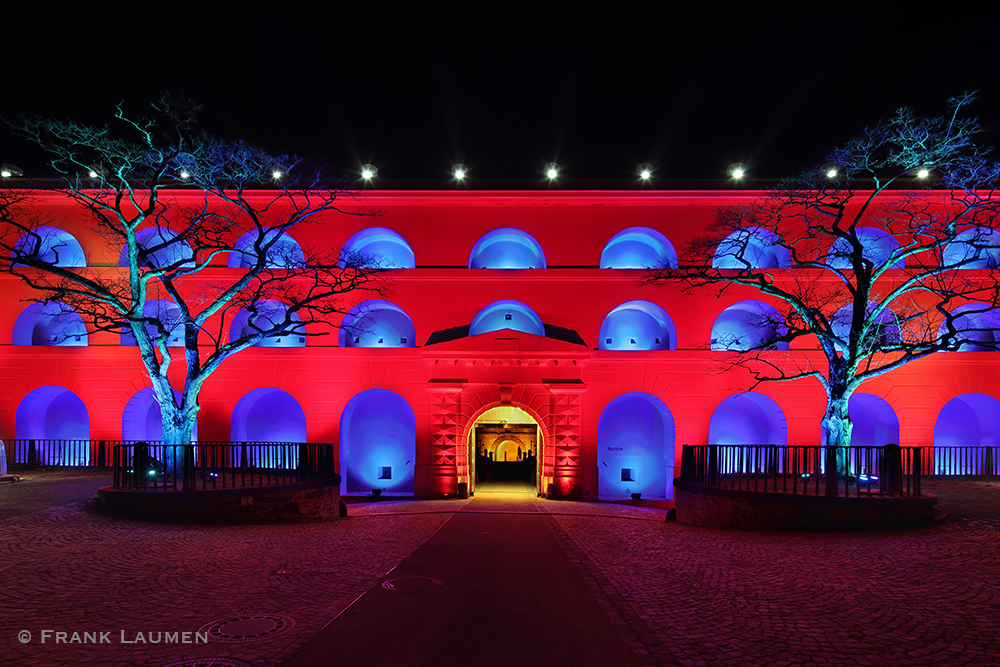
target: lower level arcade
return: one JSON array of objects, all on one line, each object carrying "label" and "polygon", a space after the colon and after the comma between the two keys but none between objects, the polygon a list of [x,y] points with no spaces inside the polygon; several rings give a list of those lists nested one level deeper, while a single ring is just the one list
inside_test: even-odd
[{"label": "lower level arcade", "polygon": [[[749,391],[747,377],[711,374],[712,351],[602,351],[507,329],[416,349],[306,348],[283,350],[280,356],[266,349],[250,349],[226,362],[203,389],[196,437],[206,441],[305,441],[337,444],[343,493],[440,498],[474,492],[478,483],[509,479],[523,480],[550,497],[617,500],[639,493],[644,498],[670,498],[682,444],[820,444],[820,422],[826,402],[817,381],[763,384]],[[159,439],[159,409],[138,360],[126,349],[94,346],[80,349],[16,347],[0,348],[6,379],[0,390],[0,438],[91,440],[90,448],[67,448],[62,465],[87,465],[95,462],[98,441]],[[1000,436],[1000,408],[995,381],[998,369],[993,352],[937,354],[871,381],[850,399],[855,444],[952,445],[993,445]]]}]

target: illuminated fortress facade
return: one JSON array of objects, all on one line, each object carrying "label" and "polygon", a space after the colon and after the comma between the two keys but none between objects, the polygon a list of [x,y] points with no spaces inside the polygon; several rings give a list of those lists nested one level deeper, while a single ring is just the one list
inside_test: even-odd
[{"label": "illuminated fortress facade", "polygon": [[[711,225],[715,208],[760,194],[734,191],[494,192],[369,191],[344,205],[348,211],[378,211],[377,217],[333,214],[283,240],[286,254],[338,247],[381,258],[396,268],[389,273],[391,291],[360,303],[332,335],[273,338],[231,357],[201,390],[197,438],[207,441],[305,441],[337,444],[343,492],[442,497],[473,491],[486,475],[509,474],[516,467],[547,496],[584,499],[670,498],[683,443],[818,444],[826,397],[816,380],[763,384],[748,393],[749,377],[738,370],[718,375],[711,371],[735,340],[762,346],[776,334],[760,324],[769,305],[754,290],[694,291],[640,285],[646,266],[677,266],[677,252]],[[66,464],[93,464],[101,442],[160,439],[159,409],[129,334],[91,333],[51,304],[32,304],[32,293],[17,277],[0,273],[0,438],[90,439],[92,452]],[[856,444],[994,444],[1000,432],[999,356],[985,340],[956,352],[933,355],[869,382],[851,400]],[[87,225],[82,212],[58,194],[38,193],[39,204],[56,224],[47,230],[67,267],[119,266],[121,256]],[[198,274],[191,284],[243,270],[239,240],[228,259]],[[782,259],[762,251],[757,260],[781,274]],[[774,354],[810,356],[811,350],[775,347]],[[171,308],[168,302],[150,302],[150,313]],[[238,314],[228,327],[248,326]]]}]

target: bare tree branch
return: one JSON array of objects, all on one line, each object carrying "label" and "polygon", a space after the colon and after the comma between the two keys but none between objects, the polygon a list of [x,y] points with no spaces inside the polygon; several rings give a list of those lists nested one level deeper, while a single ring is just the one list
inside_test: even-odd
[{"label": "bare tree branch", "polygon": [[[328,214],[345,214],[340,202],[353,196],[346,183],[324,179],[320,173],[306,173],[298,157],[271,154],[241,141],[226,141],[201,133],[196,126],[197,105],[165,95],[152,105],[151,114],[134,118],[118,106],[113,126],[91,127],[68,121],[22,117],[3,119],[14,133],[45,150],[60,183],[53,189],[82,208],[91,228],[120,260],[117,266],[77,266],[67,261],[70,251],[53,226],[62,223],[44,218],[39,200],[29,191],[0,188],[0,265],[31,287],[48,309],[71,309],[83,317],[89,331],[128,333],[134,340],[161,407],[165,442],[189,443],[203,383],[230,356],[270,338],[318,336],[329,332],[360,298],[382,295],[389,289],[385,267],[372,258],[335,254],[329,249],[300,249],[287,234]],[[176,401],[166,375],[175,361],[186,367],[184,388]],[[235,254],[242,268],[204,278],[204,270]],[[245,325],[235,330],[231,325],[238,316]],[[46,317],[66,317],[54,310]]]},{"label": "bare tree branch", "polygon": [[[948,101],[948,116],[921,118],[902,108],[891,119],[868,128],[826,157],[837,169],[817,168],[783,181],[761,197],[719,209],[708,234],[691,242],[677,269],[663,267],[649,271],[645,284],[679,285],[685,290],[741,286],[757,290],[775,310],[744,321],[747,330],[771,332],[755,344],[715,340],[712,349],[741,350],[727,353],[719,368],[748,370],[755,386],[762,382],[817,378],[826,390],[828,405],[823,427],[827,443],[848,445],[852,433],[847,400],[864,382],[933,353],[971,348],[995,350],[994,331],[999,327],[1000,284],[995,270],[1000,263],[1000,199],[996,195],[1000,166],[976,140],[982,130],[977,119],[963,115],[975,96],[969,93]],[[773,352],[794,343],[821,354]],[[931,171],[933,190],[915,177],[922,168]]]}]

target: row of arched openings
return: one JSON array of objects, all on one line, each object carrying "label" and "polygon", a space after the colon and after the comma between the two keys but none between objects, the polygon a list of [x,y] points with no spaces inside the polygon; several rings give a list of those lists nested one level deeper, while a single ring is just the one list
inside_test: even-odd
[{"label": "row of arched openings", "polygon": [[[541,246],[530,234],[515,228],[506,227],[493,230],[479,239],[473,247],[468,260],[468,268],[516,269],[547,268],[546,258]],[[661,266],[677,267],[677,255],[671,243],[658,231],[644,227],[634,227],[616,234],[604,248],[600,261],[601,268],[645,268]],[[416,260],[412,248],[400,234],[388,228],[374,227],[357,232],[346,241],[341,251],[340,262],[369,268],[398,269],[416,268]],[[276,239],[266,233],[248,232],[236,241],[228,259],[228,268],[249,268],[256,265],[262,252],[266,252],[264,264],[270,268],[293,268],[306,264],[305,256],[299,244],[286,232]],[[20,239],[15,246],[15,254],[32,257],[64,267],[82,267],[87,265],[82,245],[67,231],[53,227],[42,227]],[[194,251],[172,231],[162,228],[147,228],[136,233],[138,245],[149,250],[148,263],[156,267],[182,266],[194,260]],[[127,246],[119,253],[119,266],[127,266],[129,262]]]},{"label": "row of arched openings", "polygon": [[[42,302],[29,305],[21,312],[15,321],[12,333],[12,344],[18,346],[88,346],[88,334],[82,318],[71,306],[58,302]],[[229,328],[230,340],[236,340],[244,335],[270,329],[289,318],[293,322],[301,322],[301,318],[294,311],[289,317],[287,306],[273,299],[257,302],[252,309],[240,309],[234,317]],[[177,305],[171,301],[159,299],[149,299],[143,305],[143,316],[160,324],[147,323],[146,327],[148,334],[154,339],[159,335],[161,326],[167,335],[167,346],[182,346],[184,342],[183,318]],[[266,337],[256,344],[260,347],[293,347],[304,346],[306,342],[304,329],[286,334]],[[136,341],[129,327],[121,327],[120,344],[124,346],[136,346]]]},{"label": "row of arched openings", "polygon": [[[677,350],[675,324],[663,308],[649,301],[633,300],[616,306],[604,319],[599,333],[598,350]],[[745,300],[729,306],[716,318],[711,330],[710,349],[734,351],[788,349],[788,344],[779,340],[787,332],[782,315],[771,305],[757,300]],[[341,347],[415,347],[416,335],[412,320],[402,308],[386,300],[368,300],[352,308],[342,321],[338,342]],[[83,319],[69,306],[56,302],[30,304],[15,320],[12,338],[13,345],[87,346],[87,334]],[[493,302],[479,311],[470,323],[469,336],[507,329],[542,336],[546,335],[545,325],[535,311],[522,302],[508,299]],[[1000,341],[1000,311],[986,304],[972,303],[957,307],[954,323],[960,333],[958,351],[992,351]],[[287,306],[277,301],[261,301],[252,310],[242,309],[234,317],[229,330],[231,340],[277,325],[289,317]],[[144,304],[144,315],[159,321],[168,332],[167,345],[183,346],[184,332],[179,309],[171,301],[151,299]],[[262,338],[257,347],[302,347],[306,345],[305,330]],[[892,310],[884,309],[877,318],[881,325],[878,335],[897,343],[902,335]],[[832,327],[837,336],[848,338],[851,317],[850,306],[845,306],[833,316]],[[135,339],[128,328],[123,328],[121,346],[136,345]],[[154,338],[158,333],[153,325],[146,326]],[[295,312],[289,318],[294,322],[302,321]]]},{"label": "row of arched openings", "polygon": [[[503,227],[488,232],[474,244],[468,260],[468,268],[511,269],[547,268],[545,254],[539,242],[527,232],[513,227]],[[607,243],[600,256],[600,268],[635,269],[660,267],[677,268],[678,260],[674,247],[662,233],[647,227],[632,227],[615,234]],[[792,256],[774,233],[761,227],[750,227],[732,232],[717,246],[711,266],[718,269],[771,268],[790,268]],[[387,269],[416,268],[413,249],[399,233],[385,227],[374,227],[357,232],[346,241],[341,252],[340,263]],[[236,241],[228,259],[229,268],[249,268],[255,265],[265,251],[265,265],[270,268],[292,268],[305,265],[306,258],[299,244],[288,233],[248,232]],[[961,233],[942,250],[942,263],[966,269],[994,269],[1000,267],[1000,233],[987,228],[970,228]],[[22,237],[15,246],[15,252],[25,257],[33,256],[63,267],[86,267],[86,259],[79,241],[65,230],[46,226]],[[149,228],[137,232],[137,242],[150,250],[149,263],[158,267],[181,266],[193,260],[194,254],[190,247],[173,232],[163,228]],[[891,234],[878,227],[860,227],[856,232],[864,248],[863,256],[878,266],[888,264],[892,268],[904,268],[904,259],[893,260],[901,245]],[[851,248],[847,239],[836,239],[823,259],[827,265],[839,269],[851,269]],[[119,266],[128,266],[127,247],[120,251]]]},{"label": "row of arched openings", "polygon": [[[676,450],[674,418],[661,399],[640,391],[617,396],[602,409],[598,425],[599,496],[604,500],[626,499],[635,492],[651,498],[671,496]],[[397,494],[413,494],[416,448],[416,423],[414,411],[402,396],[387,389],[370,389],[356,394],[346,405],[340,420],[340,459],[344,493],[367,493],[376,488]],[[237,442],[305,442],[308,436],[305,412],[294,397],[280,389],[265,387],[250,391],[240,399],[232,412],[230,438]],[[759,393],[747,392],[727,397],[714,410],[709,423],[709,444],[787,445],[787,424],[783,411],[773,399]],[[15,438],[90,440],[89,414],[83,401],[69,389],[51,384],[34,390],[22,399],[15,412]],[[967,393],[951,399],[939,412],[934,429],[934,446],[995,445],[1000,439],[1000,401],[982,393]],[[899,442],[899,420],[891,406],[879,396],[858,392],[849,399],[849,413],[854,425],[851,444],[877,446]],[[160,408],[150,388],[138,392],[128,401],[122,416],[123,440],[161,440]],[[89,465],[89,451],[69,447],[46,465]]]},{"label": "row of arched openings", "polygon": [[[287,234],[282,234],[276,239],[274,234],[266,233],[261,236],[255,232],[247,232],[235,242],[228,258],[228,268],[248,268],[255,265],[261,252],[266,248],[265,265],[270,268],[291,268],[305,264],[304,253],[298,243]],[[32,257],[44,262],[67,268],[87,267],[86,255],[79,241],[68,231],[54,227],[43,226],[20,238],[14,248],[14,255],[26,258]],[[136,234],[137,244],[150,252],[146,263],[157,267],[182,266],[189,265],[194,259],[194,253],[189,244],[179,239],[176,233],[168,229],[156,227],[139,230]],[[118,266],[129,266],[128,246],[123,246],[119,253]]]}]

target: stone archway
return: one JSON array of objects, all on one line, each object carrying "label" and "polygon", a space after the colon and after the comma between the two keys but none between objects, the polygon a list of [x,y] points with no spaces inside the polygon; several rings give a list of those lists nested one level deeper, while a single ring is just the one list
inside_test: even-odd
[{"label": "stone archway", "polygon": [[470,421],[468,445],[470,491],[474,492],[477,484],[500,482],[523,481],[538,488],[541,442],[541,426],[534,416],[517,406],[503,405],[487,409]]}]

